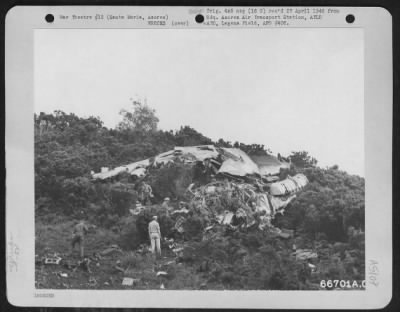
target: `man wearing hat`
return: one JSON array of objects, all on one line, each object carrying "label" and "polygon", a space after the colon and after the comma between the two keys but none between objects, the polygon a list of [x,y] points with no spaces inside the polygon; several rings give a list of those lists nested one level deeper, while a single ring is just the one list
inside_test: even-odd
[{"label": "man wearing hat", "polygon": [[148,228],[150,241],[151,243],[151,249],[152,253],[161,257],[161,250],[160,243],[161,235],[159,223],[157,221],[157,216],[153,216],[152,220],[149,224]]}]

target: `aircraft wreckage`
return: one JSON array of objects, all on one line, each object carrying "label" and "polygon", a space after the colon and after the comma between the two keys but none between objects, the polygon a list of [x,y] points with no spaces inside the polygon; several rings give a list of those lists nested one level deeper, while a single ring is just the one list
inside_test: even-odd
[{"label": "aircraft wreckage", "polygon": [[[280,179],[281,172],[290,169],[290,163],[280,158],[267,154],[252,156],[237,148],[217,147],[212,145],[176,147],[172,150],[165,152],[153,157],[109,170],[103,167],[100,173],[91,173],[94,180],[105,180],[116,176],[122,173],[126,173],[143,179],[151,168],[158,168],[177,161],[190,165],[201,164],[218,178],[206,185],[197,186],[193,183],[187,189],[190,199],[190,207],[203,215],[215,220],[221,224],[231,224],[233,218],[245,220],[245,226],[249,227],[256,222],[261,230],[269,225],[272,218],[278,213],[283,213],[285,207],[296,197],[296,193],[308,184],[307,176],[300,174],[292,176],[287,174],[284,179]],[[218,204],[219,201],[234,198],[238,199],[241,207],[236,207],[233,211],[217,209],[224,206]]]}]

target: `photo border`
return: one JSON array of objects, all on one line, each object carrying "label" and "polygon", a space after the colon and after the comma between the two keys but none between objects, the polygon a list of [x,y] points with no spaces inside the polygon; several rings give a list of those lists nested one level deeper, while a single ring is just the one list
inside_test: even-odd
[{"label": "photo border", "polygon": [[[368,261],[378,261],[381,284],[376,290],[369,287],[364,291],[338,291],[334,292],[314,291],[218,291],[100,290],[40,290],[34,288],[34,208],[33,99],[34,88],[33,73],[33,28],[57,28],[58,26],[46,24],[43,17],[50,9],[54,12],[77,9],[100,12],[97,8],[93,7],[14,7],[8,13],[6,19],[6,130],[6,161],[7,175],[6,206],[7,294],[9,303],[20,306],[118,307],[207,308],[320,308],[323,302],[325,308],[380,308],[389,303],[392,293],[392,119],[392,96],[393,92],[392,75],[392,22],[390,13],[382,8],[358,8],[344,7],[343,10],[353,13],[362,23],[357,26],[364,28],[365,60],[365,125],[365,132],[366,252],[366,278],[368,282]],[[129,10],[131,7],[102,7],[108,11]],[[35,297],[35,294],[44,294],[52,292],[54,297]],[[158,7],[135,7],[135,11],[139,9],[158,10]],[[187,7],[168,8],[168,10],[187,11]],[[95,28],[86,22],[76,28]],[[24,223],[22,227],[20,216],[24,216]],[[338,20],[329,22],[339,24]]]}]

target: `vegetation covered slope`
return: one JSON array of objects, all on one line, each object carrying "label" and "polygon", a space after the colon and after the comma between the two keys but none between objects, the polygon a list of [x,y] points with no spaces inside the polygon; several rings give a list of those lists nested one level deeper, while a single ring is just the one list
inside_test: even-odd
[{"label": "vegetation covered slope", "polygon": [[[306,151],[292,152],[293,171],[305,173],[311,183],[287,207],[284,215],[278,215],[273,222],[276,227],[294,230],[293,238],[283,239],[275,236],[267,230],[230,231],[226,229],[215,230],[208,238],[203,235],[205,223],[198,215],[192,214],[188,217],[185,244],[191,245],[179,259],[181,265],[175,267],[175,279],[169,281],[170,287],[192,289],[206,284],[209,289],[317,289],[320,281],[329,279],[364,280],[364,179],[339,170],[336,166],[329,168],[319,168],[315,159],[309,156]],[[222,138],[215,142],[186,125],[176,132],[158,130],[154,111],[146,111],[142,115],[137,108],[132,114],[125,113],[123,122],[114,129],[105,128],[100,119],[95,117],[83,118],[59,111],[49,114],[35,115],[35,179],[36,251],[38,255],[49,251],[68,252],[70,227],[83,211],[87,220],[97,226],[97,232],[91,236],[90,252],[96,252],[110,244],[118,244],[126,251],[135,250],[142,244],[148,244],[146,227],[151,213],[132,219],[129,215],[129,209],[133,207],[137,199],[137,182],[128,176],[100,183],[92,183],[90,171],[98,172],[103,167],[113,167],[151,157],[177,146],[211,144],[228,147],[238,147],[248,153],[258,153],[268,151],[263,145],[225,142]],[[152,172],[148,178],[153,188],[155,197],[152,209],[157,210],[162,197],[171,196],[174,202],[185,198],[184,190],[193,179],[201,178],[194,168],[188,169],[180,164]],[[318,253],[317,271],[312,273],[308,261],[301,261],[292,254],[297,249],[310,249]],[[165,217],[160,220],[162,233],[167,233],[173,224],[169,218]],[[140,259],[132,261],[140,268]],[[155,287],[150,281],[149,288]]]}]

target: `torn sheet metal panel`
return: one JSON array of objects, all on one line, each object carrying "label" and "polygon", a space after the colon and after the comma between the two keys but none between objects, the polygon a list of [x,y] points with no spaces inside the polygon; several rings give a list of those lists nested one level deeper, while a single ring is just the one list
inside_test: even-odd
[{"label": "torn sheet metal panel", "polygon": [[146,168],[150,165],[150,161],[149,159],[146,159],[136,162],[123,166],[121,166],[127,168],[129,172],[130,172],[139,168]]},{"label": "torn sheet metal panel", "polygon": [[241,160],[240,155],[238,155],[234,153],[231,152],[229,148],[224,148],[220,147],[222,148],[218,148],[219,153],[220,153],[222,160],[224,161],[228,159],[233,159],[235,161],[239,161]]},{"label": "torn sheet metal panel", "polygon": [[263,193],[261,194],[257,194],[256,203],[256,208],[257,212],[261,212],[264,211],[267,213],[265,214],[269,216],[272,214],[272,210],[268,199],[267,194]]},{"label": "torn sheet metal panel", "polygon": [[276,175],[279,174],[281,169],[287,169],[291,168],[289,163],[279,161],[278,158],[272,155],[253,155],[249,157],[256,163],[259,168],[260,174],[264,176],[272,175]]},{"label": "torn sheet metal panel", "polygon": [[288,178],[284,180],[272,183],[270,187],[270,194],[276,196],[281,196],[293,193],[298,191],[306,185],[308,184],[308,181],[306,177],[302,174],[298,174],[296,175]]},{"label": "torn sheet metal panel", "polygon": [[[117,167],[111,170],[105,171],[107,170],[102,170],[102,172],[93,174],[92,177],[95,179],[99,179],[103,180],[117,175],[123,172],[125,172],[136,175],[144,170],[148,167],[150,163],[149,159],[144,159],[146,160],[143,160],[126,165]],[[135,171],[140,168],[143,170],[139,171]]]},{"label": "torn sheet metal panel", "polygon": [[266,228],[271,226],[271,217],[265,215],[260,217],[260,221],[258,226],[259,230],[264,230]]},{"label": "torn sheet metal panel", "polygon": [[175,228],[179,233],[183,233],[184,232],[184,228],[183,224],[185,223],[186,219],[184,217],[180,216],[177,220],[175,224]]},{"label": "torn sheet metal panel", "polygon": [[279,176],[262,176],[262,180],[265,182],[270,183],[275,182],[279,180]]},{"label": "torn sheet metal panel", "polygon": [[156,156],[155,157],[154,161],[153,166],[164,165],[166,164],[174,161],[176,157],[174,151],[175,150],[171,150],[160,154]]},{"label": "torn sheet metal panel", "polygon": [[138,168],[136,169],[131,171],[130,174],[138,177],[144,177],[146,174],[147,170],[144,168]]},{"label": "torn sheet metal panel", "polygon": [[53,256],[55,257],[47,257],[44,259],[44,263],[47,264],[54,264],[58,265],[62,259],[62,258],[55,255]]},{"label": "torn sheet metal panel", "polygon": [[124,277],[122,281],[122,285],[125,286],[132,286],[134,282],[134,279],[133,278],[125,277]]},{"label": "torn sheet metal panel", "polygon": [[[240,163],[243,170],[244,170],[249,174],[260,174],[259,169],[256,163],[254,163],[252,159],[243,151],[237,148],[222,148],[224,151],[234,155],[239,159],[237,160],[233,159],[236,163]],[[222,167],[224,164],[223,162]]]},{"label": "torn sheet metal panel", "polygon": [[171,215],[172,213],[172,215],[177,214],[185,214],[189,213],[189,210],[185,208],[183,208],[181,209],[172,211]]},{"label": "torn sheet metal panel", "polygon": [[213,185],[207,185],[209,186],[205,186],[204,191],[207,194],[215,194],[217,191],[217,186]]},{"label": "torn sheet metal panel", "polygon": [[232,219],[234,215],[232,212],[227,212],[226,214],[225,212],[224,220],[223,218],[222,224],[231,224],[232,220]]},{"label": "torn sheet metal panel", "polygon": [[296,183],[299,188],[303,188],[304,187],[308,184],[308,180],[306,176],[303,174],[296,174],[295,176],[291,177],[289,175],[289,179],[291,179]]},{"label": "torn sheet metal panel", "polygon": [[219,169],[218,173],[225,173],[230,174],[236,176],[243,176],[255,174],[260,174],[258,166],[254,163],[248,155],[239,149],[233,148],[222,148],[222,150],[226,151],[230,154],[234,154],[235,158],[229,158],[224,161]]},{"label": "torn sheet metal panel", "polygon": [[245,210],[243,208],[239,208],[236,212],[235,216],[237,217],[235,218],[247,218],[247,214]]},{"label": "torn sheet metal panel", "polygon": [[318,258],[318,254],[312,250],[310,249],[297,249],[294,254],[296,258],[296,260],[305,260]]},{"label": "torn sheet metal panel", "polygon": [[203,146],[195,146],[179,147],[175,147],[174,150],[176,155],[179,155],[179,153],[182,155],[189,154],[193,155],[197,161],[203,161],[207,159],[213,158],[217,158],[219,154],[215,147],[212,145],[205,145]]},{"label": "torn sheet metal panel", "polygon": [[119,167],[118,167],[108,171],[103,170],[103,172],[93,174],[92,177],[95,179],[101,179],[101,180],[109,178],[117,175],[127,170],[125,167],[121,166]]},{"label": "torn sheet metal panel", "polygon": [[273,209],[274,213],[278,212],[283,209],[295,198],[296,198],[296,195],[292,195],[286,198],[278,197],[269,195],[269,201]]},{"label": "torn sheet metal panel", "polygon": [[234,215],[233,213],[229,211],[225,211],[224,214],[218,215],[217,218],[218,223],[226,225],[231,224],[232,220],[232,219]]}]

